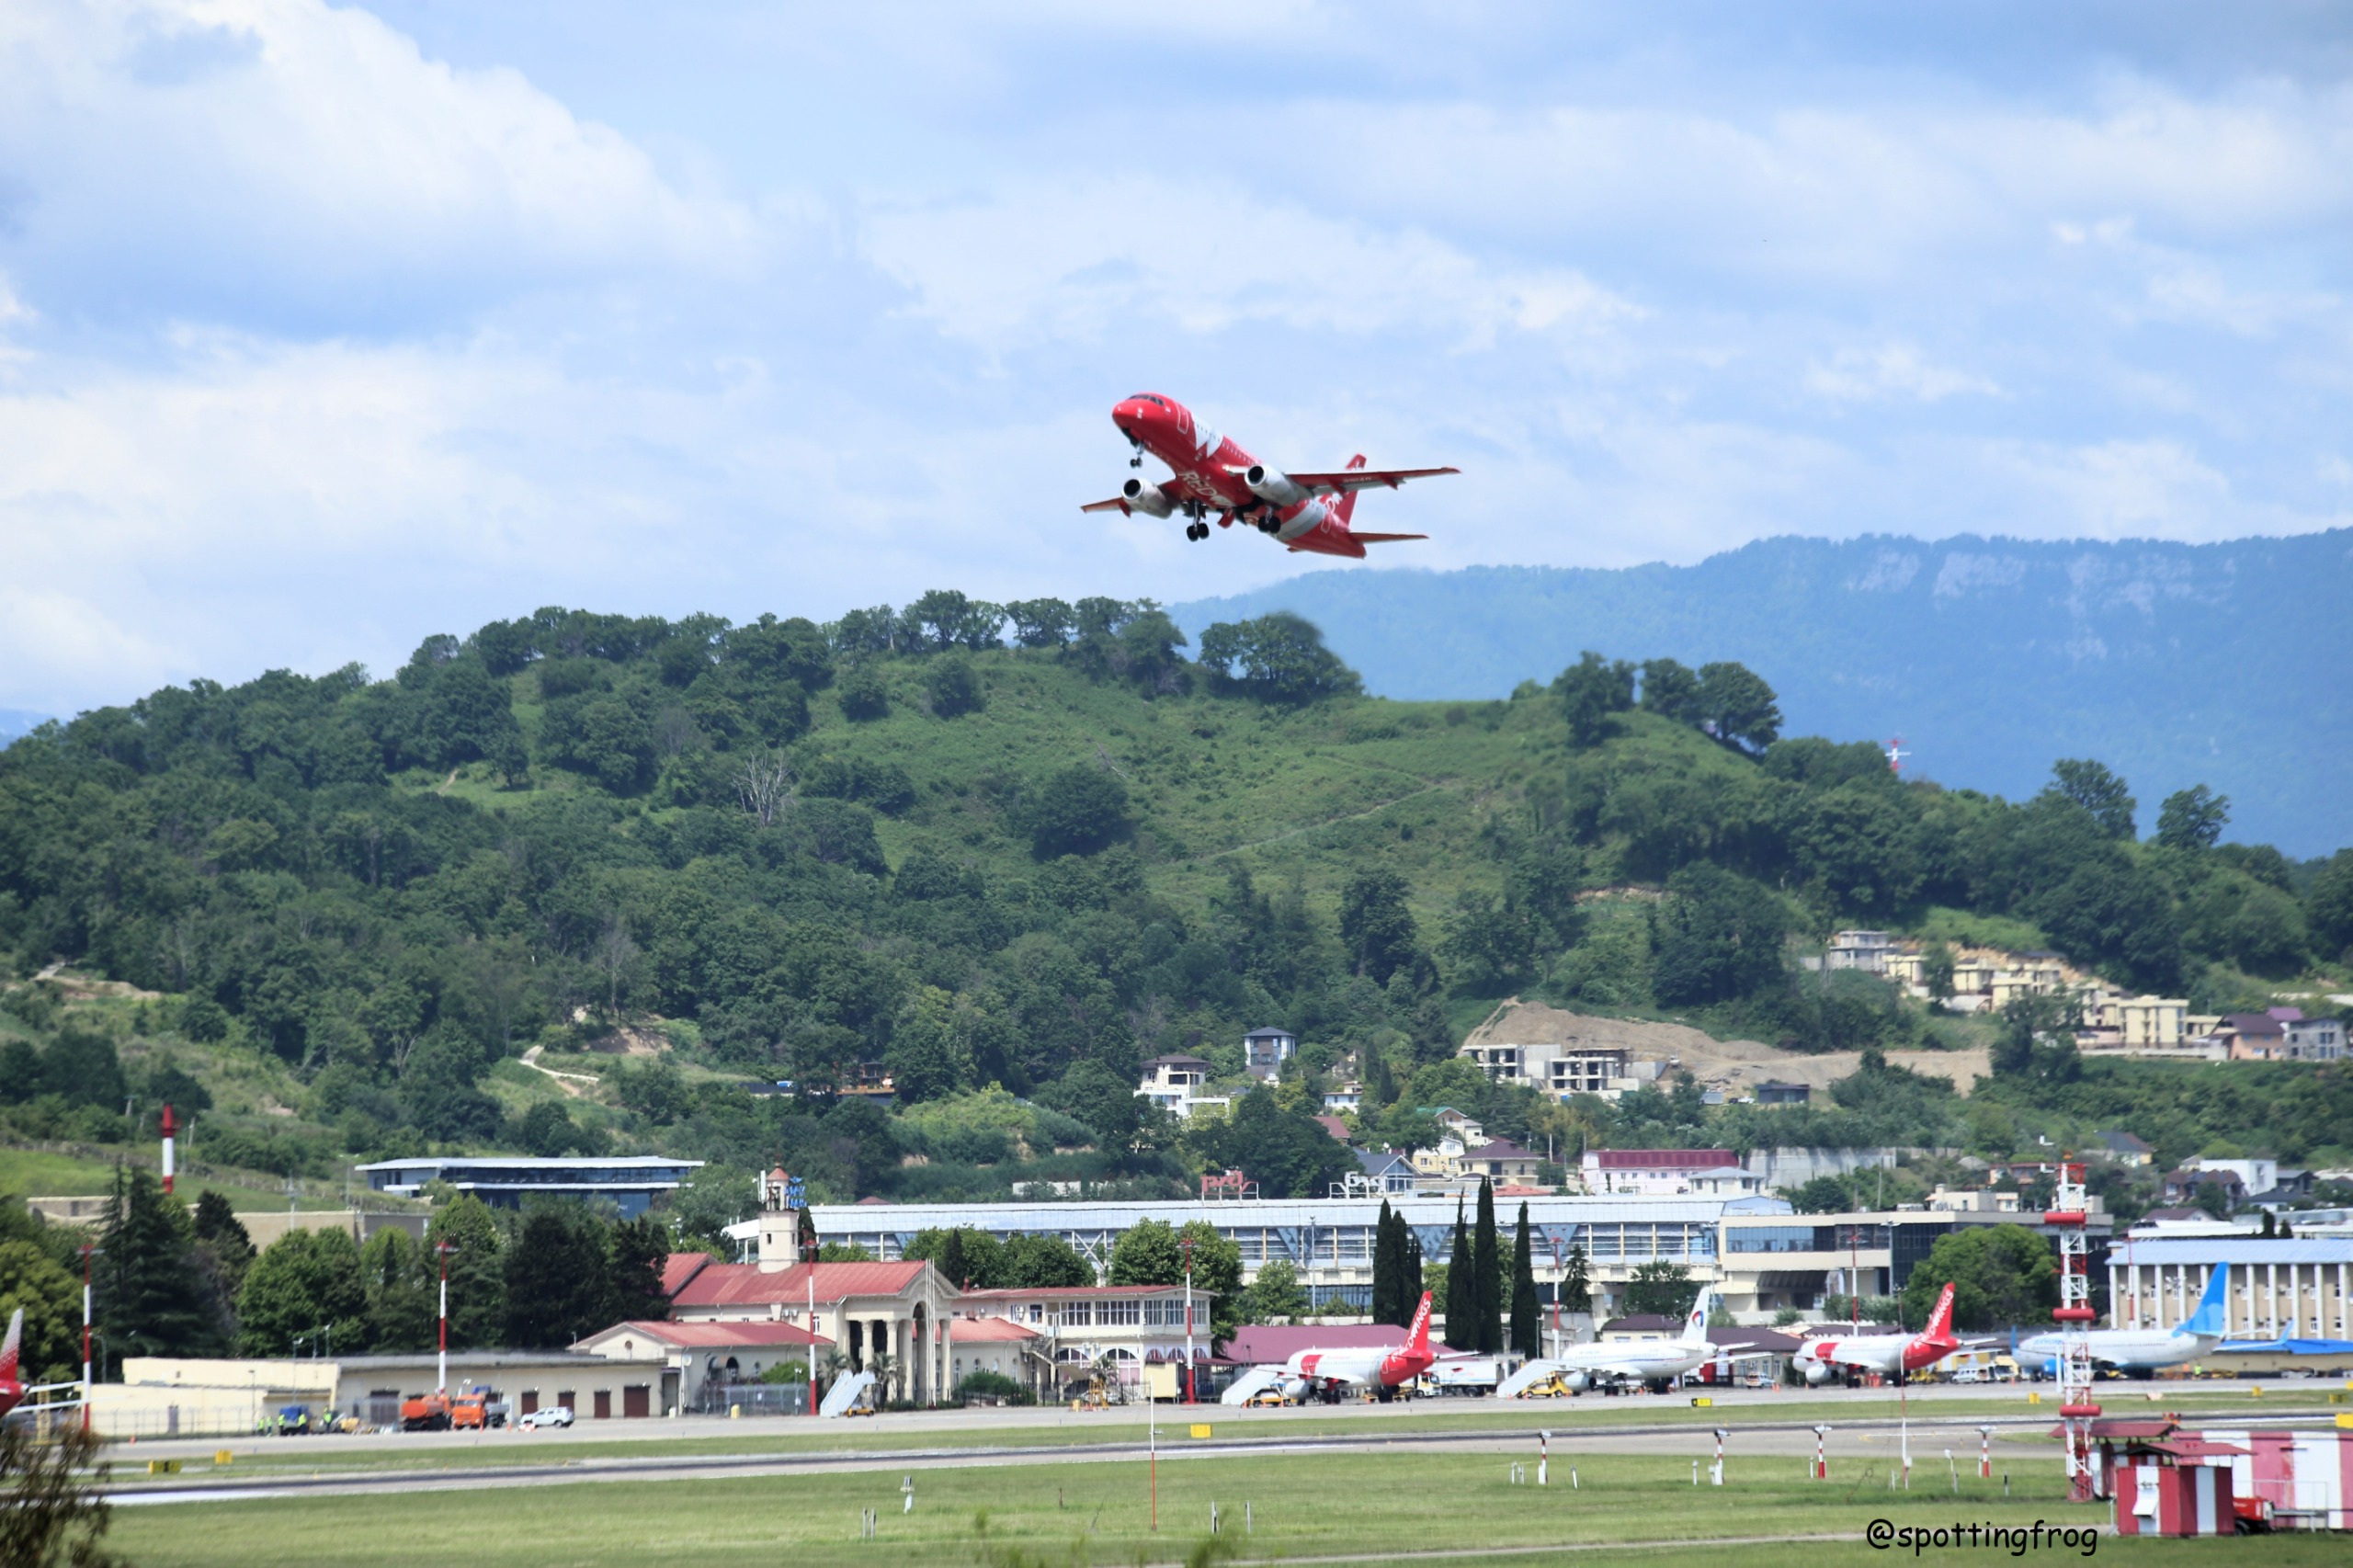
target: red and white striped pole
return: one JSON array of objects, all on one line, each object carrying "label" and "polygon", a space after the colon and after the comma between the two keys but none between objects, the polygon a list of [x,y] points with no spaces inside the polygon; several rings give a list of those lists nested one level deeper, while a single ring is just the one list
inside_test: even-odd
[{"label": "red and white striped pole", "polygon": [[93,1244],[85,1244],[81,1250],[85,1260],[85,1282],[83,1294],[82,1394],[82,1428],[85,1432],[89,1431],[91,1403],[93,1392],[92,1366],[92,1321],[93,1313],[92,1259],[97,1250]]},{"label": "red and white striped pole", "polygon": [[436,1249],[440,1257],[438,1376],[437,1392],[446,1397],[447,1386],[448,1292],[447,1262],[452,1244],[446,1240],[437,1243]]},{"label": "red and white striped pole", "polygon": [[1540,1460],[1537,1480],[1538,1486],[1548,1485],[1549,1463],[1549,1429],[1540,1430]]},{"label": "red and white striped pole", "polygon": [[173,1195],[176,1171],[175,1147],[176,1125],[172,1106],[167,1102],[162,1108],[161,1122],[162,1146],[161,1184],[164,1194],[167,1197]]},{"label": "red and white striped pole", "polygon": [[1818,1425],[1813,1427],[1817,1439],[1817,1448],[1813,1478],[1816,1480],[1827,1480],[1825,1442],[1828,1426]]},{"label": "red and white striped pole", "polygon": [[1983,1426],[1979,1428],[1981,1432],[1981,1456],[1980,1473],[1981,1479],[1991,1479],[1992,1473],[1990,1456],[1990,1426]]},{"label": "red and white striped pole", "polygon": [[1724,1442],[1729,1431],[1724,1428],[1719,1427],[1714,1429],[1715,1449],[1711,1483],[1717,1486],[1723,1485]]}]

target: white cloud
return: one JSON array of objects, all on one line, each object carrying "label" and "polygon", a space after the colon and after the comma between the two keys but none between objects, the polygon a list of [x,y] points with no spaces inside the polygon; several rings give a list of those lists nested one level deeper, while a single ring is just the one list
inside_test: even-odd
[{"label": "white cloud", "polygon": [[1807,385],[1823,396],[1839,402],[1869,402],[1895,396],[1930,403],[1962,393],[1998,397],[2001,388],[1985,377],[1930,365],[1909,345],[1893,344],[1871,349],[1843,348],[1827,363],[1817,362],[1808,369]]},{"label": "white cloud", "polygon": [[1121,321],[1145,316],[1199,336],[1262,324],[1301,333],[1404,333],[1483,348],[1505,333],[1590,333],[1639,318],[1640,308],[1567,267],[1495,267],[1419,230],[1381,230],[1261,201],[1233,184],[1138,178],[1020,187],[992,199],[872,210],[865,220],[865,247],[880,266],[916,293],[916,311],[949,335],[999,348],[1036,334],[1095,341]]}]

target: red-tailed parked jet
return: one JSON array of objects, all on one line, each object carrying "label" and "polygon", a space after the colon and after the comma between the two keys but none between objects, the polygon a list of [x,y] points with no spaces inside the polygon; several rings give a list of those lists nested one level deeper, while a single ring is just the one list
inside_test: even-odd
[{"label": "red-tailed parked jet", "polygon": [[1851,1373],[1872,1372],[1899,1379],[1949,1357],[1965,1344],[1951,1332],[1950,1322],[1955,1287],[1950,1281],[1943,1289],[1922,1332],[1910,1337],[1898,1334],[1808,1340],[1793,1358],[1793,1364],[1808,1383],[1816,1385]]},{"label": "red-tailed parked jet", "polygon": [[1358,493],[1375,486],[1395,489],[1408,480],[1460,472],[1453,467],[1370,471],[1359,454],[1341,472],[1287,474],[1258,461],[1173,400],[1147,392],[1115,403],[1113,420],[1137,451],[1130,466],[1140,467],[1146,451],[1170,466],[1173,476],[1157,484],[1131,477],[1120,496],[1085,506],[1082,511],[1186,517],[1188,539],[1198,541],[1209,537],[1211,513],[1220,528],[1244,519],[1291,550],[1362,559],[1367,544],[1427,538],[1423,534],[1352,533],[1350,522]]},{"label": "red-tailed parked jet", "polygon": [[5,1339],[0,1341],[0,1419],[4,1417],[24,1399],[26,1389],[19,1371],[19,1358],[23,1316],[22,1309],[18,1309],[13,1313]]}]

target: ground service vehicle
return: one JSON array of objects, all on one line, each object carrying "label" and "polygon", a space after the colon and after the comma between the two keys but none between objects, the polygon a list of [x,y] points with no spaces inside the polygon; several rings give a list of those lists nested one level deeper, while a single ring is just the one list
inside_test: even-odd
[{"label": "ground service vehicle", "polygon": [[407,1396],[401,1405],[402,1429],[407,1431],[449,1430],[453,1424],[452,1403],[446,1395],[438,1392]]},{"label": "ground service vehicle", "polygon": [[1280,1387],[1277,1386],[1262,1390],[1252,1396],[1247,1403],[1250,1407],[1286,1407],[1294,1403],[1286,1394]]},{"label": "ground service vehicle", "polygon": [[523,1428],[535,1430],[549,1427],[570,1427],[574,1423],[574,1412],[567,1406],[559,1404],[542,1407],[521,1415],[518,1425]]}]

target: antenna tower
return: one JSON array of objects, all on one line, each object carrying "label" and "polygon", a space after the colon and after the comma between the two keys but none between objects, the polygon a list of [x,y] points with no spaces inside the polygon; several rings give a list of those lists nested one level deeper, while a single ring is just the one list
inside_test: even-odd
[{"label": "antenna tower", "polygon": [[2096,1479],[2091,1469],[2090,1426],[2102,1409],[2093,1399],[2093,1367],[2087,1334],[2096,1315],[2090,1301],[2086,1227],[2089,1209],[2082,1163],[2070,1152],[2063,1151],[2057,1172],[2052,1207],[2043,1220],[2059,1233],[2061,1259],[2061,1303],[2052,1312],[2063,1332],[2060,1368],[2063,1426],[2066,1445],[2066,1465],[2072,1501],[2091,1501],[2096,1495]]}]

